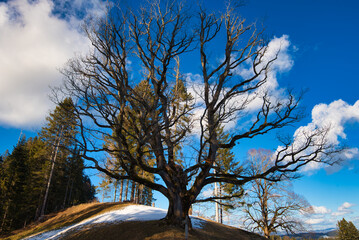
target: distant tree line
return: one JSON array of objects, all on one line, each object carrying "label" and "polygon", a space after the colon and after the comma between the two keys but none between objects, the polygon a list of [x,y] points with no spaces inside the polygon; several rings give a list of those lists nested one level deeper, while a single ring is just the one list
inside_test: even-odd
[{"label": "distant tree line", "polygon": [[[344,217],[343,219],[338,221],[337,224],[337,229],[336,233],[332,234],[328,234],[332,236],[315,236],[315,232],[312,237],[292,236],[285,236],[271,235],[270,238],[272,240],[298,240],[296,239],[307,240],[321,239],[332,240],[358,240],[359,238],[359,231],[351,221],[347,221]],[[306,235],[311,234],[309,233],[305,233]]]},{"label": "distant tree line", "polygon": [[118,201],[119,202],[132,202],[137,204],[141,204],[151,206],[155,200],[153,197],[153,190],[141,184],[139,184],[131,180],[123,180],[125,179],[117,180],[111,179],[106,176],[102,176],[103,178],[99,185],[96,188],[100,199],[103,203],[105,199],[109,199],[114,202]]},{"label": "distant tree line", "polygon": [[72,114],[73,107],[72,100],[67,97],[46,119],[46,124],[41,130],[36,137],[28,138],[24,136],[20,136],[17,144],[11,152],[7,151],[0,156],[0,234],[2,234],[25,226],[30,222],[39,219],[45,214],[57,211],[73,205],[87,202],[94,199],[95,195],[95,189],[88,176],[84,174],[84,162],[74,141],[71,140],[77,136],[77,131]]},{"label": "distant tree line", "polygon": [[[152,189],[141,184],[137,183],[132,180],[128,179],[114,179],[105,174],[98,174],[102,180],[96,188],[98,194],[100,198],[101,202],[108,200],[115,202],[129,202],[151,206],[154,200],[153,195],[153,191]],[[117,169],[120,174],[124,174],[124,171],[115,155],[108,155],[106,165]],[[153,181],[154,179],[154,174],[147,174],[145,177]],[[149,161],[153,161],[148,153],[145,157]],[[146,173],[139,171],[141,170],[137,169],[139,175],[143,175]],[[109,141],[106,141],[108,145],[113,144]]]}]

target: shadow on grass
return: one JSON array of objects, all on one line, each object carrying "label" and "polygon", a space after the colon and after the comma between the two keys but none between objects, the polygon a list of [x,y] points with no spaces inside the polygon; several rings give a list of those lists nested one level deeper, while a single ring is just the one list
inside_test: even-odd
[{"label": "shadow on grass", "polygon": [[[181,240],[185,239],[185,234],[183,229],[176,227],[167,225],[163,220],[157,220],[155,221],[138,221],[124,222],[113,224],[100,224],[89,226],[75,232],[71,232],[66,236],[61,239],[65,240],[122,240]],[[202,229],[194,229],[189,232],[189,239],[194,240],[237,240],[263,240],[264,238],[258,235],[235,228],[215,223],[207,222]]]},{"label": "shadow on grass", "polygon": [[[185,234],[183,229],[176,227],[167,225],[164,220],[155,220],[153,221],[126,221],[118,223],[107,223],[86,225],[79,229],[69,230],[66,236],[62,236],[61,239],[68,240],[122,240],[162,240],[185,239]],[[15,235],[6,238],[4,239],[15,240],[19,239],[42,232],[69,226],[80,222],[88,218],[110,211],[120,209],[130,204],[128,203],[94,203],[78,205],[58,213],[47,216],[48,219],[40,223],[35,223],[26,230],[24,230]],[[195,228],[189,232],[189,239],[194,240],[204,239],[219,240],[262,240],[266,238],[237,228],[231,227],[213,222],[208,221],[203,224],[201,228]]]}]

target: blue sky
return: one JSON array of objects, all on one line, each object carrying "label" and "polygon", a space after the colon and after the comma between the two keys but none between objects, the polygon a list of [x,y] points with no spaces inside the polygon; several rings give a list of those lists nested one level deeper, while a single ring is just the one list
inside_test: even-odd
[{"label": "blue sky", "polygon": [[[292,134],[300,126],[304,126],[312,122],[312,108],[319,110],[313,112],[313,116],[320,121],[336,120],[338,131],[332,136],[352,149],[359,147],[359,102],[355,105],[359,98],[359,80],[357,75],[359,50],[357,46],[359,42],[359,2],[354,0],[335,1],[331,0],[247,0],[240,13],[250,22],[254,21],[265,26],[268,40],[283,39],[288,45],[283,62],[290,61],[285,69],[276,73],[276,80],[281,88],[308,89],[301,104],[306,108],[308,115],[297,125],[286,129],[287,134]],[[82,0],[71,1],[72,7],[66,9],[66,1],[39,0],[30,3],[25,0],[0,1],[0,149],[0,155],[7,149],[11,150],[18,140],[21,129],[28,136],[34,136],[43,123],[46,115],[53,106],[48,97],[49,87],[59,84],[61,77],[58,71],[75,52],[79,53],[87,51],[89,47],[86,38],[78,31],[81,19],[75,18],[80,11],[82,16],[103,13],[103,5],[97,0],[86,1]],[[335,227],[336,221],[344,217],[359,226],[359,156],[354,153],[339,166],[332,168],[319,167],[303,173],[303,177],[294,182],[294,190],[305,197],[315,208],[317,213],[306,220],[316,229],[330,227]],[[263,148],[276,149],[273,134],[240,145],[249,148]],[[195,75],[198,70],[198,62],[187,62],[183,67],[183,71]],[[209,9],[221,9],[223,5],[221,1],[204,1]],[[162,207],[166,207],[165,201],[158,196],[157,204]],[[236,149],[235,153],[239,156],[245,157],[245,150]]]}]

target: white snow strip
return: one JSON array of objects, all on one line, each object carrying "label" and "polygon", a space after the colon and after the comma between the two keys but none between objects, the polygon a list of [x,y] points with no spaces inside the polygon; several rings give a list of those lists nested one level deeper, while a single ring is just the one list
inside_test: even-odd
[{"label": "white snow strip", "polygon": [[[120,209],[105,213],[82,221],[76,224],[66,227],[42,233],[25,238],[27,240],[44,240],[49,239],[53,240],[60,239],[66,234],[70,231],[77,230],[82,228],[87,225],[105,223],[114,223],[124,221],[141,221],[158,220],[163,218],[166,216],[167,210],[152,207],[148,206],[138,205],[131,205]],[[191,217],[191,220],[193,228],[201,228],[206,221],[195,217]]]},{"label": "white snow strip", "polygon": [[44,232],[39,234],[33,235],[29,237],[23,239],[40,240],[53,239],[57,239],[55,238],[51,238],[61,232],[65,229],[67,228],[59,228],[61,229],[51,230],[53,231]]},{"label": "white snow strip", "polygon": [[192,227],[195,228],[201,229],[205,224],[206,222],[206,220],[205,220],[191,216],[191,219]]}]

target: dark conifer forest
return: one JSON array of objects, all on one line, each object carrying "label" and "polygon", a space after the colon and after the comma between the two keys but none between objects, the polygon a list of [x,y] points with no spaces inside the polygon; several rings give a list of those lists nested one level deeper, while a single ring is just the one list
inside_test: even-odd
[{"label": "dark conifer forest", "polygon": [[75,138],[77,133],[72,115],[72,101],[66,98],[62,103],[61,109],[59,105],[46,119],[46,124],[39,132],[36,137],[31,138],[21,135],[17,143],[12,150],[6,152],[0,155],[0,232],[5,233],[15,229],[22,228],[31,222],[42,218],[44,214],[55,212],[76,204],[84,203],[93,200],[95,196],[95,189],[88,176],[84,174],[84,161],[79,155],[77,147],[71,139]]}]

